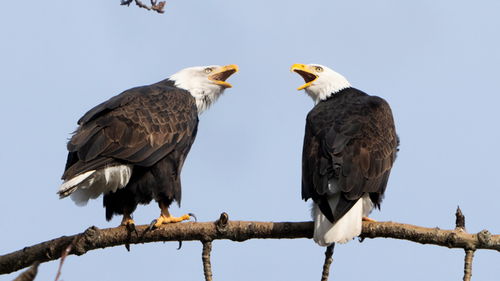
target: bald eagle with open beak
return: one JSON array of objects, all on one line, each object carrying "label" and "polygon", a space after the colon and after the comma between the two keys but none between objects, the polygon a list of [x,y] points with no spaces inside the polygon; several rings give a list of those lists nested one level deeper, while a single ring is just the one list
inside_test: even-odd
[{"label": "bald eagle with open beak", "polygon": [[219,66],[218,65],[185,68],[164,80],[150,85],[129,89],[88,111],[78,122],[78,127],[67,144],[68,156],[63,177],[63,182],[58,191],[60,198],[70,196],[77,205],[85,205],[90,200],[102,196],[108,222],[114,215],[124,215],[121,224],[127,226],[135,226],[131,216],[138,204],[147,204],[153,199],[158,203],[161,210],[160,216],[152,224],[155,228],[166,223],[178,222],[190,219],[190,213],[176,218],[167,211],[173,200],[180,205],[181,199],[181,186],[180,175],[184,162],[196,136],[198,125],[198,116],[213,104],[231,84],[225,81],[238,70],[238,66],[234,65]]},{"label": "bald eagle with open beak", "polygon": [[344,243],[361,234],[362,220],[366,218],[375,206],[380,208],[392,166],[395,160],[399,142],[391,110],[387,102],[382,98],[369,95],[352,87],[343,76],[327,67],[316,64],[295,64],[290,68],[306,81],[298,90],[304,90],[313,100],[315,105],[307,116],[303,148],[302,169],[302,196],[304,200],[312,199],[312,214],[314,221],[314,241],[322,246],[329,246],[335,243]]}]

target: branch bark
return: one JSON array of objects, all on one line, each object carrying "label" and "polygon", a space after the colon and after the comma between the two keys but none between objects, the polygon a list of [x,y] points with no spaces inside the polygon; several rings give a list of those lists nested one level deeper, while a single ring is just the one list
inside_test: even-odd
[{"label": "branch bark", "polygon": [[[122,226],[114,228],[102,229],[92,226],[82,233],[71,236],[64,236],[38,244],[7,254],[0,256],[0,274],[10,273],[32,265],[36,261],[41,263],[58,259],[66,248],[71,244],[70,255],[82,255],[91,250],[128,244],[137,244],[164,241],[208,241],[224,239],[240,242],[250,239],[285,239],[312,238],[313,232],[313,222],[266,222],[244,221],[227,221],[222,224],[220,219],[215,222],[191,222],[166,225],[154,230],[148,231],[148,225],[137,226],[137,234],[133,233],[130,235],[126,228]],[[423,244],[430,244],[452,248],[461,248],[470,250],[485,249],[500,251],[500,235],[491,235],[486,229],[476,234],[470,234],[462,231],[450,230],[442,230],[438,228],[428,228],[406,224],[390,222],[363,222],[362,238],[390,238],[407,240]]]}]

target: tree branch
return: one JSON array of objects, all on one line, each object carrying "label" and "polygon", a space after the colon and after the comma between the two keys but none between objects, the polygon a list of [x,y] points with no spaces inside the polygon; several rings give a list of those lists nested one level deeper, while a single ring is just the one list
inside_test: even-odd
[{"label": "tree branch", "polygon": [[[154,230],[147,231],[148,225],[137,226],[137,234],[130,235],[126,228],[122,226],[114,228],[99,229],[95,226],[88,228],[85,232],[71,236],[65,236],[28,247],[15,252],[0,256],[0,274],[10,273],[29,266],[36,261],[41,263],[58,259],[66,248],[72,244],[70,255],[82,255],[91,250],[122,245],[127,243],[134,244],[164,241],[210,241],[220,239],[224,239],[241,242],[250,239],[285,239],[312,238],[313,232],[313,222],[264,222],[242,221],[227,221],[223,223],[219,220],[215,222],[190,222],[166,225]],[[423,244],[430,244],[452,248],[460,248],[472,250],[479,249],[488,249],[500,251],[500,235],[492,235],[485,229],[476,235],[454,230],[442,230],[438,228],[428,228],[405,224],[390,222],[363,222],[362,238],[376,238],[380,237],[407,240]]]},{"label": "tree branch", "polygon": [[329,245],[331,246],[326,247],[325,254],[325,259],[323,267],[322,276],[321,281],[328,281],[330,268],[331,264],[333,261],[333,253],[335,244]]}]

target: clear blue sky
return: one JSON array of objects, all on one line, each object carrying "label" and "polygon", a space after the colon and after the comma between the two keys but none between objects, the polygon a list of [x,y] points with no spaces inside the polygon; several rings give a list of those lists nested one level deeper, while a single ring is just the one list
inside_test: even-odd
[{"label": "clear blue sky", "polygon": [[[183,208],[172,208],[174,215],[194,211],[202,222],[215,220],[223,210],[236,220],[287,221],[309,221],[309,204],[300,199],[300,163],[305,115],[314,105],[308,96],[294,89],[303,83],[299,76],[288,71],[292,63],[319,63],[329,66],[346,76],[355,87],[385,98],[392,106],[401,142],[400,152],[391,176],[381,212],[375,211],[371,217],[383,221],[389,220],[432,227],[453,228],[456,205],[461,206],[466,216],[468,230],[475,233],[485,228],[500,234],[499,131],[500,1],[495,1],[270,1],[201,1],[169,0],[164,16],[134,7],[121,7],[118,0],[64,1],[60,0],[32,1],[5,1],[0,11],[0,86],[1,104],[0,173],[2,180],[0,203],[0,254],[57,237],[78,233],[92,225],[104,228],[119,225],[120,217],[106,223],[101,199],[92,201],[87,207],[78,207],[70,200],[59,200],[56,194],[66,158],[65,145],[80,116],[93,106],[126,89],[158,81],[186,66],[238,63],[241,71],[231,78],[232,87],[200,120],[199,133],[183,170]],[[374,239],[359,243],[355,241],[336,247],[331,280],[461,280],[463,272],[463,251],[385,239]],[[186,242],[179,252],[176,243],[133,245],[130,254],[122,247],[93,251],[81,257],[69,256],[63,269],[63,280],[203,280],[200,242]],[[324,249],[307,239],[294,240],[254,240],[243,243],[215,240],[212,259],[215,280],[319,280]],[[474,261],[473,280],[492,280],[492,276],[500,276],[500,253],[479,250]],[[134,216],[138,224],[147,224],[160,213],[156,204],[139,207]],[[40,265],[38,280],[51,280],[55,277],[58,261]],[[0,277],[10,281],[19,273]]]}]

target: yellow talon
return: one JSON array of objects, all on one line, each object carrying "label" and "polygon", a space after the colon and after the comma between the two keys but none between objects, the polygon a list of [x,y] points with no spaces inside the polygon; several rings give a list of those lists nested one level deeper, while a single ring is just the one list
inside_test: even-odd
[{"label": "yellow talon", "polygon": [[156,222],[154,225],[155,229],[163,224],[174,223],[180,222],[191,219],[190,215],[186,214],[185,215],[178,217],[169,216],[161,215],[160,216],[156,221]]},{"label": "yellow talon", "polygon": [[377,222],[377,221],[368,217],[362,217],[362,221],[373,222]]}]

